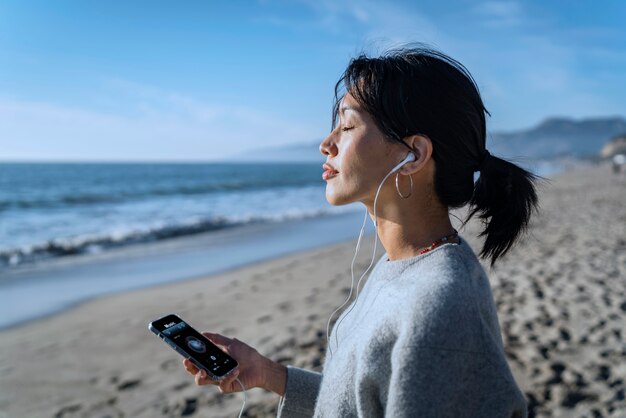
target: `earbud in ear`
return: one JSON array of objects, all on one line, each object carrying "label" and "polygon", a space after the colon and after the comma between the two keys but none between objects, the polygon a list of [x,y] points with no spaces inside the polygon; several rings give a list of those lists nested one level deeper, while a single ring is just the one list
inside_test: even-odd
[{"label": "earbud in ear", "polygon": [[417,158],[416,157],[414,153],[410,152],[409,152],[403,162],[403,164],[405,164],[409,162],[416,161]]},{"label": "earbud in ear", "polygon": [[389,174],[390,174],[397,171],[398,170],[404,165],[417,159],[414,153],[410,152],[411,153],[408,153],[404,160],[394,167]]}]

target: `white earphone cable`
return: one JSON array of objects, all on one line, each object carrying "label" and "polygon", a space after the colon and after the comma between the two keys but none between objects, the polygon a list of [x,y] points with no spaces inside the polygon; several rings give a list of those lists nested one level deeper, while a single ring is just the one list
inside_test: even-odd
[{"label": "white earphone cable", "polygon": [[327,335],[327,343],[330,355],[332,356],[332,350],[330,344],[329,345],[330,325],[331,321],[334,315],[340,310],[348,303],[351,298],[353,292],[354,282],[354,265],[360,246],[361,240],[363,236],[367,219],[368,214],[366,209],[362,225],[359,236],[357,242],[355,253],[352,260],[351,267],[351,286],[349,294],[347,298],[336,310],[332,312],[327,323],[326,333]]},{"label": "white earphone cable", "polygon": [[243,404],[242,406],[238,417],[241,418],[242,418],[247,398],[246,390],[243,384],[239,379],[237,376],[236,380],[240,385],[243,391],[244,399]]},{"label": "white earphone cable", "polygon": [[[375,238],[374,247],[370,264],[360,277],[359,281],[357,283],[357,289],[354,303],[350,307],[348,311],[341,317],[335,328],[335,344],[338,348],[338,336],[337,336],[340,324],[351,311],[356,304],[359,294],[360,283],[374,263],[378,240],[377,227],[377,213],[376,209],[378,197],[384,183],[387,179],[391,175],[402,166],[405,162],[403,161],[386,175],[381,182],[378,188],[375,196],[373,208],[374,212],[374,216]],[[354,257],[353,258],[351,266],[351,287],[349,295],[345,302],[331,314],[327,324],[327,344],[330,356],[332,357],[332,351],[329,339],[330,331],[330,323],[334,314],[344,306],[349,300],[352,294],[352,290],[354,282],[354,272],[353,268],[357,255],[360,246],[360,242],[363,235],[368,213],[366,208],[364,220],[358,239]]]}]

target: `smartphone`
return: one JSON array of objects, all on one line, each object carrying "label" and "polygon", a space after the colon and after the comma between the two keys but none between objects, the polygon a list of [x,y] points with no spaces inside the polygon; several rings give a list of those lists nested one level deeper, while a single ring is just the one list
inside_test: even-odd
[{"label": "smartphone", "polygon": [[233,372],[239,364],[226,353],[220,349],[178,316],[174,314],[169,314],[149,323],[147,328],[154,333],[176,351],[184,357],[190,359],[197,367],[206,371],[208,375],[215,381],[219,381]]}]

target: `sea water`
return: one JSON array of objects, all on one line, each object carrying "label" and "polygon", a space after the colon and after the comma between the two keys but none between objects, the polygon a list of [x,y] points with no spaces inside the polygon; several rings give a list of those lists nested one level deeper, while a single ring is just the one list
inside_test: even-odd
[{"label": "sea water", "polygon": [[175,164],[36,164],[1,163],[0,168],[0,275],[3,269],[56,257],[105,251],[114,248],[255,223],[284,221],[344,212],[355,208],[332,207],[325,200],[321,163],[280,164],[221,163]]}]

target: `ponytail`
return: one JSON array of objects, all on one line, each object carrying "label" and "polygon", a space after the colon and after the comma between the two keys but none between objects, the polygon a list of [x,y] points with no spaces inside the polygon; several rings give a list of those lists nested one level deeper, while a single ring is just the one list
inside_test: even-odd
[{"label": "ponytail", "polygon": [[470,202],[470,212],[464,224],[468,222],[475,214],[479,213],[478,217],[482,220],[486,228],[478,235],[486,238],[480,256],[491,259],[491,266],[510,249],[520,235],[527,229],[532,212],[538,209],[538,199],[535,183],[542,178],[508,161],[491,155],[487,152],[480,167],[480,176],[474,186],[474,190]]}]

